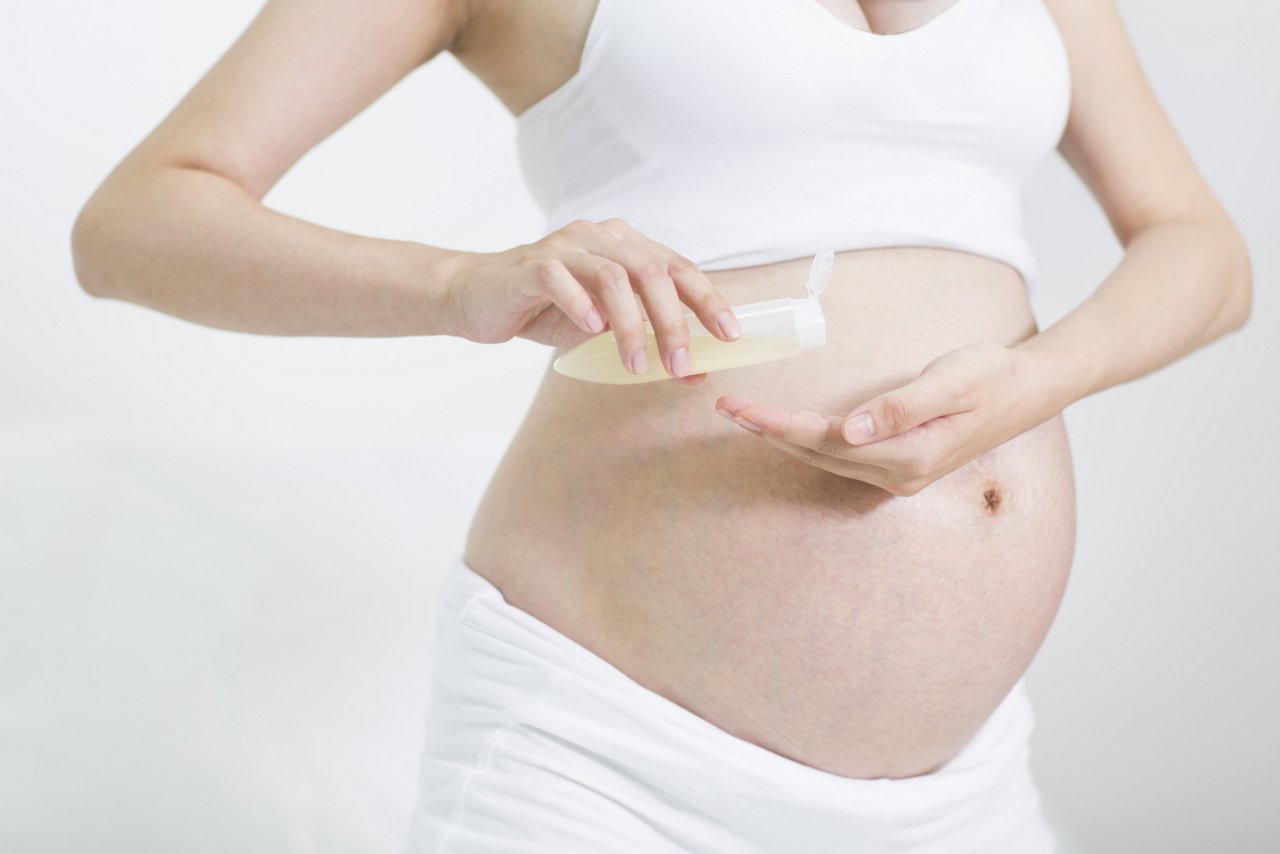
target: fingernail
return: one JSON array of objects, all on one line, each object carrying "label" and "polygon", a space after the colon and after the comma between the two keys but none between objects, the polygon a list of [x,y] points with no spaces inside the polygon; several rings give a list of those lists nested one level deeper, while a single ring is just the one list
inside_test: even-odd
[{"label": "fingernail", "polygon": [[670,359],[673,375],[682,377],[687,374],[689,369],[688,358],[688,352],[686,348],[682,347],[672,352]]},{"label": "fingernail", "polygon": [[747,429],[757,433],[762,432],[762,428],[745,418],[741,417],[735,419],[737,423]]},{"label": "fingernail", "polygon": [[734,421],[735,417],[732,413],[725,409],[721,408],[716,408],[716,411],[726,419],[730,421]]},{"label": "fingernail", "polygon": [[585,323],[587,327],[591,332],[596,333],[603,331],[604,324],[601,316],[596,308],[592,307],[585,317]]},{"label": "fingernail", "polygon": [[852,419],[845,422],[843,433],[846,439],[853,443],[863,441],[871,437],[874,432],[874,425],[872,417],[869,413],[863,413]]},{"label": "fingernail", "polygon": [[717,322],[723,334],[730,339],[736,339],[741,335],[741,330],[738,322],[736,318],[730,310],[726,310],[717,317]]},{"label": "fingernail", "polygon": [[634,374],[642,374],[646,372],[648,366],[646,352],[643,350],[639,350],[632,354],[631,363],[631,369]]}]

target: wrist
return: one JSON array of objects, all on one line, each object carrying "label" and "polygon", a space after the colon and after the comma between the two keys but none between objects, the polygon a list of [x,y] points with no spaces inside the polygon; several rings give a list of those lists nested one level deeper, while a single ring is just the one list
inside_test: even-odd
[{"label": "wrist", "polygon": [[463,331],[460,273],[466,261],[477,253],[450,249],[410,242],[409,287],[419,294],[418,335],[440,335],[463,338]]},{"label": "wrist", "polygon": [[1022,366],[1021,374],[1023,378],[1020,390],[1029,400],[1033,400],[1042,421],[1060,412],[1085,395],[1084,384],[1081,380],[1081,372],[1070,351],[1065,351],[1037,334],[1010,347]]}]

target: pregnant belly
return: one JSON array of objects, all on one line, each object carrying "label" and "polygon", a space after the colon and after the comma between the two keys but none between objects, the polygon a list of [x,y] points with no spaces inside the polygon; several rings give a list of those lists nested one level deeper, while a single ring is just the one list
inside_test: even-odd
[{"label": "pregnant belly", "polygon": [[[565,378],[550,371],[476,512],[463,554],[469,566],[498,586],[508,601],[577,641],[647,687],[741,738],[816,768],[849,777],[904,777],[931,772],[960,751],[1026,668],[1049,628],[1063,594],[1074,548],[1075,514],[1070,454],[1062,419],[1058,415],[906,498],[806,465],[715,414],[714,399],[729,392],[789,408],[843,415],[876,393],[908,382],[931,358],[977,340],[1012,345],[1037,331],[1021,279],[1011,268],[989,259],[949,250],[898,248],[839,253],[823,302],[828,322],[828,346],[788,360],[710,374],[703,384],[596,385]],[[802,294],[809,258],[707,274],[734,304]]]}]

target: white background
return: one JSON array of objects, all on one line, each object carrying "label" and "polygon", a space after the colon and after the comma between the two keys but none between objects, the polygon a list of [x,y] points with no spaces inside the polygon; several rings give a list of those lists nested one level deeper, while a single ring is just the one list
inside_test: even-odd
[{"label": "white background", "polygon": [[[258,3],[63,2],[6,4],[0,14],[0,851],[13,852],[398,852],[410,808],[426,693],[431,611],[440,567],[461,546],[472,510],[534,393],[549,352],[523,339],[495,347],[442,338],[364,340],[271,338],[208,329],[126,303],[88,298],[73,279],[68,240],[75,213],[108,170],[161,119],[247,25]],[[1075,569],[1062,612],[1028,678],[1038,713],[1034,760],[1048,810],[1075,852],[1260,852],[1277,850],[1280,743],[1276,733],[1280,515],[1276,502],[1278,410],[1277,177],[1280,19],[1273,4],[1125,1],[1120,7],[1157,93],[1208,178],[1249,239],[1255,268],[1256,308],[1246,329],[1151,376],[1078,402],[1066,411],[1078,474],[1079,526]],[[271,207],[341,229],[471,250],[494,250],[541,237],[540,218],[518,175],[512,118],[449,54],[440,55],[307,155],[264,200]],[[1044,271],[1034,302],[1043,327],[1084,299],[1121,256],[1098,206],[1057,157],[1042,170],[1028,224]]]}]

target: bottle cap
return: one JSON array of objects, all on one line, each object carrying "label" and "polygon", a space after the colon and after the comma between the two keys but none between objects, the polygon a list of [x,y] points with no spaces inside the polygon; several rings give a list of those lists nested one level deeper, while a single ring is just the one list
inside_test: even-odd
[{"label": "bottle cap", "polygon": [[826,323],[821,307],[816,300],[797,300],[794,309],[797,339],[802,350],[819,348],[825,345],[826,333]]},{"label": "bottle cap", "polygon": [[834,250],[829,248],[814,256],[806,286],[807,298],[793,300],[793,309],[796,327],[796,333],[802,350],[814,349],[825,345],[826,337],[826,321],[820,302],[820,296],[825,289],[833,268],[834,258]]}]

